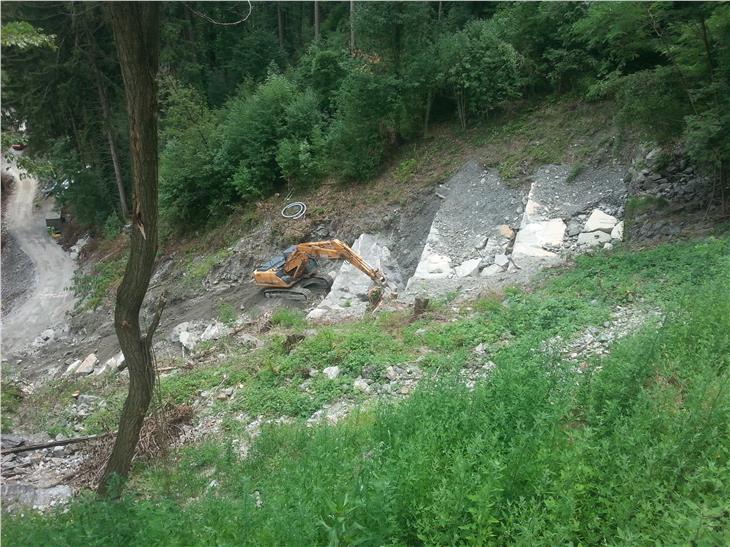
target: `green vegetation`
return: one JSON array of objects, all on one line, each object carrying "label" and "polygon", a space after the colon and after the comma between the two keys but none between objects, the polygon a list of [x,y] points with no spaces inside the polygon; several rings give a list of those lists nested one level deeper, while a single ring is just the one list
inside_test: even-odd
[{"label": "green vegetation", "polygon": [[0,430],[3,432],[10,432],[12,425],[12,416],[16,414],[23,398],[23,393],[19,386],[15,383],[8,381],[3,381],[0,385],[2,391],[0,395],[1,413],[1,419]]},{"label": "green vegetation", "polygon": [[223,323],[228,326],[232,326],[236,321],[238,317],[237,313],[234,306],[229,303],[223,303],[219,306],[218,315],[218,319]]},{"label": "green vegetation", "polygon": [[580,175],[580,174],[584,172],[586,168],[585,164],[581,163],[577,163],[572,166],[568,175],[565,182],[569,183],[574,182]]},{"label": "green vegetation", "polygon": [[193,284],[202,282],[212,270],[229,256],[231,252],[229,249],[224,248],[212,254],[201,256],[195,256],[189,259],[185,272],[188,282]]},{"label": "green vegetation", "polygon": [[303,327],[306,323],[303,312],[286,308],[279,308],[272,314],[271,319],[272,324],[284,327]]},{"label": "green vegetation", "polygon": [[[725,237],[663,246],[643,251],[624,249],[579,258],[574,268],[548,276],[534,292],[508,290],[447,314],[445,307],[428,311],[416,322],[397,312],[358,323],[322,328],[287,352],[282,335],[299,323],[280,313],[268,345],[256,352],[234,351],[224,363],[170,376],[161,381],[162,401],[189,403],[201,392],[236,387],[230,400],[216,401],[211,411],[224,416],[221,437],[181,450],[170,464],[141,464],[129,487],[129,497],[113,503],[81,497],[65,512],[5,519],[2,540],[14,544],[42,543],[135,545],[272,544],[531,544],[648,544],[659,538],[667,544],[723,544],[730,532],[726,509],[730,487],[730,336],[730,263],[730,241]],[[427,375],[415,394],[399,403],[364,408],[336,426],[305,427],[302,420],[326,403],[353,396],[352,381],[366,366],[377,381],[388,365],[416,362]],[[544,344],[559,335],[565,340],[589,325],[602,325],[616,305],[662,309],[665,316],[614,344],[609,355],[584,358],[578,368]],[[267,426],[244,459],[235,445],[251,442],[236,416],[294,416],[292,424]],[[459,370],[481,362],[472,349],[483,342],[497,367],[472,390],[465,388]],[[305,391],[298,386],[309,377],[308,369],[339,365],[343,373],[333,382],[314,375]],[[101,425],[107,409],[89,419]]]},{"label": "green vegetation", "polygon": [[[300,191],[332,176],[347,182],[373,179],[405,143],[420,143],[434,122],[469,129],[494,119],[508,126],[533,105],[549,105],[554,99],[609,102],[615,107],[606,125],[620,124],[659,142],[681,142],[696,165],[725,188],[728,183],[730,116],[730,6],[725,3],[590,3],[546,2],[535,4],[478,2],[466,3],[391,2],[362,4],[350,15],[345,4],[320,4],[321,38],[314,39],[313,3],[256,4],[248,21],[239,26],[214,25],[180,4],[165,4],[162,9],[162,54],[160,150],[161,208],[166,232],[194,231],[221,220],[238,206],[278,192]],[[8,35],[1,67],[8,76],[4,92],[3,134],[14,134],[24,119],[32,129],[27,141],[45,166],[42,173],[81,222],[101,228],[120,209],[108,139],[120,149],[118,170],[127,183],[130,171],[124,148],[126,129],[122,94],[108,22],[100,5],[84,9],[53,2],[45,11],[35,2],[14,2],[3,11],[3,27]],[[499,158],[499,169],[506,178],[519,179],[537,164],[558,161],[569,143],[559,133],[525,141]],[[235,4],[206,3],[205,17],[220,21],[241,19]],[[412,169],[405,163],[396,180],[406,181]],[[599,126],[585,126],[583,134],[595,134]],[[89,88],[97,92],[91,100],[81,99]],[[605,152],[615,152],[616,142],[606,143]],[[355,49],[349,47],[350,28],[355,36]]]},{"label": "green vegetation", "polygon": [[79,298],[78,308],[82,310],[90,309],[94,310],[100,305],[113,289],[121,282],[126,264],[126,256],[124,257],[106,261],[100,261],[93,266],[93,271],[89,274],[85,274],[78,270],[75,275],[73,289],[75,293]]}]

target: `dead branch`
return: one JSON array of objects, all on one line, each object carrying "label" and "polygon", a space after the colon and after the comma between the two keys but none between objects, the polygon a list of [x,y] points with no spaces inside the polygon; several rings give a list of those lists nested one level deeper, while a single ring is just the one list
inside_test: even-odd
[{"label": "dead branch", "polygon": [[108,432],[103,434],[66,439],[33,445],[26,445],[0,451],[0,455],[12,454],[29,451],[33,451],[57,446],[61,446],[99,439],[115,435],[117,432]]},{"label": "dead branch", "polygon": [[250,0],[248,0],[248,5],[249,9],[247,14],[241,19],[237,21],[233,22],[219,22],[204,14],[195,10],[186,3],[184,3],[185,7],[191,11],[195,15],[202,18],[211,23],[222,26],[234,26],[244,22],[248,19],[252,12],[252,4]]}]

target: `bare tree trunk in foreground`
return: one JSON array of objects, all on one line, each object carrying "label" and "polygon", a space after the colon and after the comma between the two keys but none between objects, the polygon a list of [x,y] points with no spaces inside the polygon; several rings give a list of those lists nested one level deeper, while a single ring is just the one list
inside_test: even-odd
[{"label": "bare tree trunk in foreground", "polygon": [[104,471],[98,493],[103,496],[118,496],[122,480],[128,476],[141,428],[152,398],[155,376],[151,347],[152,337],[159,321],[162,306],[159,307],[146,333],[142,335],[139,314],[153,270],[157,246],[158,190],[157,93],[156,80],[159,56],[159,4],[152,2],[114,2],[108,4],[125,90],[129,127],[133,187],[131,220],[130,251],[125,273],[117,294],[115,313],[115,330],[130,373],[129,391],[121,414],[119,426],[112,453]]}]

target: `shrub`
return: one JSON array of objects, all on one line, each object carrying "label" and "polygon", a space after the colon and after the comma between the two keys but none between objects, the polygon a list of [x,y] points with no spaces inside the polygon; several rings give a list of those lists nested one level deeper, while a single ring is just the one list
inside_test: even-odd
[{"label": "shrub", "polygon": [[523,81],[521,72],[522,58],[512,45],[499,38],[492,25],[487,21],[473,21],[462,31],[454,35],[445,35],[439,45],[440,55],[444,56],[447,69],[446,82],[455,94],[459,117],[462,127],[466,126],[467,119],[472,115],[483,116],[499,107],[509,100],[519,97]]},{"label": "shrub", "polygon": [[230,183],[240,197],[249,199],[269,194],[281,178],[281,171],[275,159],[279,141],[286,135],[287,119],[287,106],[291,104],[297,93],[293,84],[282,75],[270,75],[266,81],[256,88],[252,94],[241,94],[233,99],[227,107],[225,120],[222,129],[222,143],[219,157],[221,163],[231,175]]},{"label": "shrub", "polygon": [[109,216],[104,224],[103,231],[103,235],[105,239],[113,239],[117,237],[121,232],[123,227],[123,223],[116,214]]},{"label": "shrub", "polygon": [[389,143],[396,139],[395,119],[398,102],[399,87],[396,78],[382,74],[376,74],[371,67],[363,63],[357,63],[352,66],[337,95],[337,112],[330,136],[330,157],[333,170],[346,179],[363,180],[375,174],[382,163]]},{"label": "shrub", "polygon": [[183,87],[173,81],[163,86],[163,114],[161,135],[162,147],[160,158],[160,210],[162,219],[178,231],[192,230],[204,224],[208,219],[224,214],[234,198],[233,190],[225,184],[225,177],[216,158],[219,141],[216,113],[207,108],[199,94],[191,88]]}]

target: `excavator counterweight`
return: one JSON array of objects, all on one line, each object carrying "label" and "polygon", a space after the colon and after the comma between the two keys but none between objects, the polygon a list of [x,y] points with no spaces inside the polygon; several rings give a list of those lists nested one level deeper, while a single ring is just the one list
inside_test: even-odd
[{"label": "excavator counterweight", "polygon": [[382,273],[368,264],[363,258],[342,241],[336,239],[323,241],[303,243],[289,247],[285,251],[254,270],[253,275],[253,282],[262,289],[267,297],[280,297],[296,299],[307,299],[311,292],[311,288],[320,288],[329,289],[332,282],[329,276],[319,275],[317,258],[337,259],[346,260],[369,277],[378,285],[384,285],[386,281]]}]

